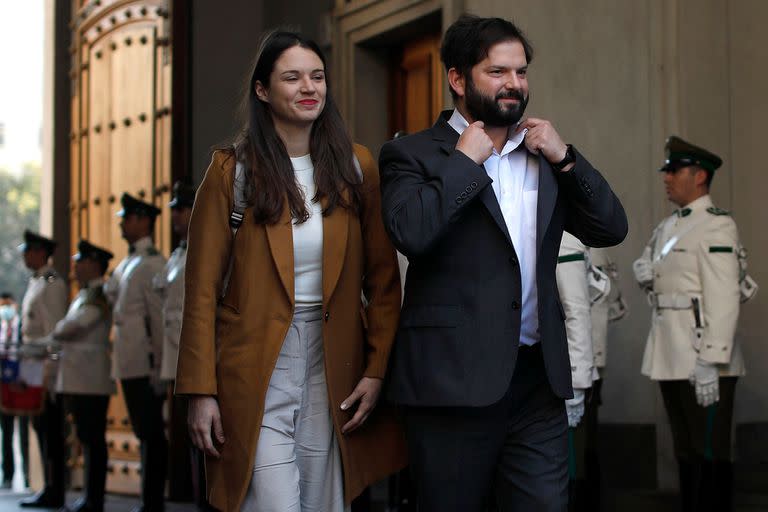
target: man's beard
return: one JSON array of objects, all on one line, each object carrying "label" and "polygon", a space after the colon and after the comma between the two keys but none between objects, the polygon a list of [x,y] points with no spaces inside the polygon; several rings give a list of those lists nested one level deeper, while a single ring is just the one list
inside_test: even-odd
[{"label": "man's beard", "polygon": [[[489,126],[509,126],[517,124],[521,118],[526,108],[530,96],[524,96],[522,92],[518,90],[506,91],[498,93],[494,98],[488,97],[476,89],[472,80],[468,80],[466,89],[465,104],[468,112],[475,121],[481,121]],[[504,108],[499,103],[500,99],[517,99],[519,103]]]}]

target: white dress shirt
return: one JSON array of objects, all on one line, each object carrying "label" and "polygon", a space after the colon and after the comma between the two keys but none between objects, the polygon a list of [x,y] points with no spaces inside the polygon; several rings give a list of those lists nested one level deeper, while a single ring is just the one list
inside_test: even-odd
[{"label": "white dress shirt", "polygon": [[[536,218],[538,198],[539,170],[537,158],[529,158],[529,154],[523,143],[527,129],[515,134],[511,127],[509,138],[500,153],[494,148],[492,155],[482,164],[492,181],[492,187],[500,208],[519,261],[521,275],[522,297],[520,344],[532,345],[540,341],[538,314],[538,300],[536,280]],[[448,122],[460,135],[468,126],[468,121],[455,109]]]}]

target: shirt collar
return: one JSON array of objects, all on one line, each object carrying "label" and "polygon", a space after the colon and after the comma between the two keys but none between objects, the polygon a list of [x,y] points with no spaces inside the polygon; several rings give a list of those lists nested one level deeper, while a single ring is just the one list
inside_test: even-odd
[{"label": "shirt collar", "polygon": [[694,212],[701,210],[705,210],[708,208],[714,206],[710,195],[706,194],[706,195],[700,197],[688,204],[683,208],[679,209],[682,210],[688,209]]},{"label": "shirt collar", "polygon": [[130,245],[129,252],[131,253],[140,252],[144,252],[148,249],[153,246],[152,238],[150,236],[146,236],[136,241],[134,244]]},{"label": "shirt collar", "polygon": [[[522,143],[528,130],[527,129],[515,134],[514,127],[510,127],[508,134],[511,134],[502,150],[499,154],[499,156],[503,156],[517,149]],[[456,108],[447,122],[460,136],[469,125],[470,124]]]}]

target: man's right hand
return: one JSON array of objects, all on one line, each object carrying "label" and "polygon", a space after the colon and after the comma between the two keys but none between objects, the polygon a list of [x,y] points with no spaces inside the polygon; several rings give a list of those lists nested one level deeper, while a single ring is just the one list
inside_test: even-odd
[{"label": "man's right hand", "polygon": [[460,136],[456,146],[456,150],[460,151],[480,166],[489,158],[493,152],[493,143],[491,139],[484,130],[484,123],[481,121],[476,121],[468,126]]},{"label": "man's right hand", "polygon": [[218,403],[215,397],[211,396],[194,396],[189,399],[189,405],[187,422],[190,436],[192,441],[195,446],[206,454],[219,458],[221,453],[213,445],[212,431],[218,444],[223,444],[225,440]]}]

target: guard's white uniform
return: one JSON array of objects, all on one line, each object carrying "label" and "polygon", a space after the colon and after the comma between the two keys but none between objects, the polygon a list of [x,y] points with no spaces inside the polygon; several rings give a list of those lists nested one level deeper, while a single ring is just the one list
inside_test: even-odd
[{"label": "guard's white uniform", "polygon": [[182,311],[184,295],[184,275],[187,251],[185,242],[174,250],[164,268],[153,280],[153,285],[163,299],[164,339],[160,377],[164,380],[175,380],[182,318]]},{"label": "guard's white uniform", "polygon": [[[51,334],[58,321],[63,318],[67,310],[67,284],[51,266],[44,266],[36,271],[30,278],[26,292],[22,301],[21,314],[22,342],[43,341]],[[49,358],[45,362],[44,371],[46,388],[53,390],[57,378],[58,364]]]},{"label": "guard's white uniform", "polygon": [[149,377],[156,383],[159,379],[163,340],[162,299],[152,285],[152,279],[165,266],[165,260],[154,246],[150,237],[144,237],[136,242],[132,251],[116,268],[105,285],[104,292],[113,307],[114,335],[112,374],[114,379],[126,379],[144,377]]},{"label": "guard's white uniform", "polygon": [[564,232],[559,252],[556,276],[560,298],[565,314],[565,325],[571,364],[572,382],[574,388],[579,389],[590,388],[596,375],[594,368],[588,275],[589,265],[589,251],[587,247],[571,234]]},{"label": "guard's white uniform", "polygon": [[642,373],[654,380],[687,380],[694,369],[696,359],[718,364],[721,376],[740,376],[745,374],[744,363],[740,348],[734,338],[739,312],[739,267],[737,257],[739,241],[736,225],[729,213],[714,207],[709,195],[704,195],[665,219],[655,230],[641,257],[634,264],[638,281],[652,269],[652,280],[640,283],[647,288],[653,308],[652,321],[642,365]]},{"label": "guard's white uniform", "polygon": [[99,278],[91,281],[86,288],[81,289],[69,308],[65,317],[57,323],[53,333],[53,338],[61,343],[60,363],[56,388],[57,393],[78,394],[107,395],[113,394],[116,389],[115,384],[110,375],[111,368],[109,334],[111,323],[110,307],[103,293],[103,280]]}]

